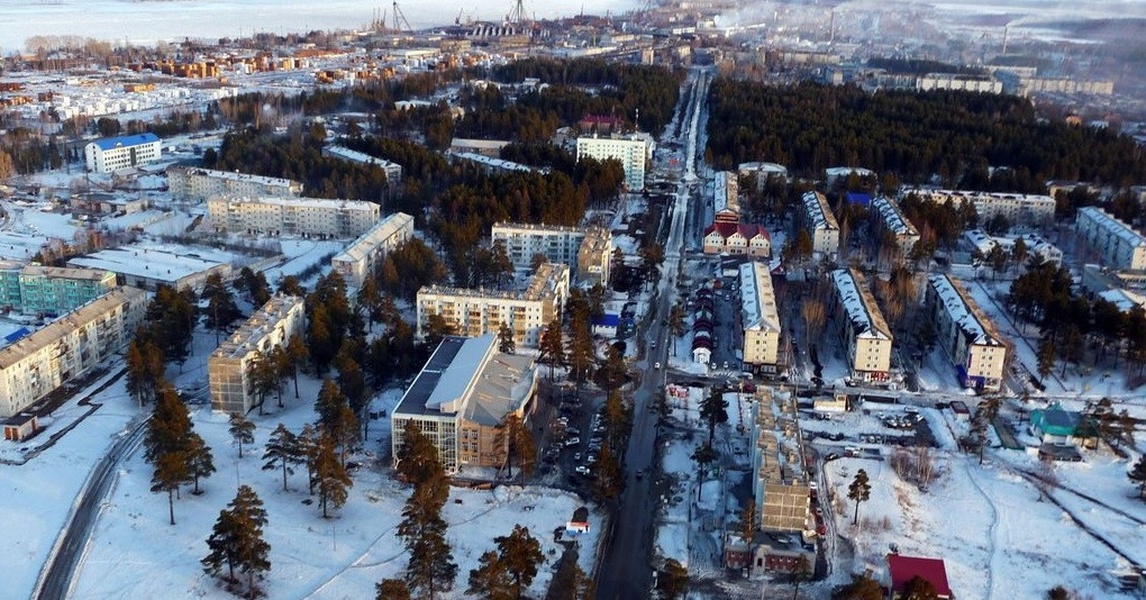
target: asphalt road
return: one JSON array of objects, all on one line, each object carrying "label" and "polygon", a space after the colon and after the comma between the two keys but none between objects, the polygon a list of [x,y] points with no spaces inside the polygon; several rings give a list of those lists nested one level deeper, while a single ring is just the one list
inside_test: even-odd
[{"label": "asphalt road", "polygon": [[59,600],[67,597],[75,571],[89,537],[91,530],[120,460],[132,452],[142,439],[149,417],[142,420],[128,433],[117,440],[110,450],[94,467],[78,501],[68,519],[44,568],[41,573],[32,597],[38,600]]},{"label": "asphalt road", "polygon": [[[692,90],[689,100],[689,112],[684,115],[682,135],[686,140],[685,174],[681,179],[670,219],[669,231],[664,240],[665,255],[660,290],[641,330],[645,342],[658,341],[656,348],[647,345],[646,360],[636,363],[643,373],[640,385],[633,393],[634,424],[625,457],[626,485],[613,521],[610,539],[597,574],[597,598],[603,600],[647,598],[651,596],[652,571],[650,563],[656,517],[658,512],[657,494],[653,492],[657,436],[657,413],[651,409],[651,402],[663,388],[668,360],[667,328],[664,324],[675,301],[675,287],[685,249],[683,238],[688,207],[695,193],[696,129],[700,111],[707,95],[707,73],[695,70],[686,83]],[[650,476],[637,479],[636,471],[643,471]],[[657,361],[662,369],[652,368]]]}]

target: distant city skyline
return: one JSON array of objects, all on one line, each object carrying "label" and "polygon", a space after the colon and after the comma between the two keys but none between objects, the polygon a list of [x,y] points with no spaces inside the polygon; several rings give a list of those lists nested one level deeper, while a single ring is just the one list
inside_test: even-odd
[{"label": "distant city skyline", "polygon": [[[5,54],[25,49],[26,40],[32,36],[69,35],[150,46],[160,40],[179,41],[186,37],[212,39],[249,36],[256,32],[301,33],[316,30],[354,29],[367,26],[371,20],[383,14],[390,18],[393,2],[380,0],[329,0],[319,3],[302,0],[188,0],[137,2],[125,0],[95,0],[89,3],[70,0],[0,0],[0,50]],[[443,0],[408,0],[398,3],[399,8],[414,29],[452,25],[456,19],[500,21],[514,10],[515,0],[474,0],[458,2]],[[579,14],[616,15],[637,8],[639,3],[634,0],[525,0],[525,11],[531,18],[549,19]]]}]

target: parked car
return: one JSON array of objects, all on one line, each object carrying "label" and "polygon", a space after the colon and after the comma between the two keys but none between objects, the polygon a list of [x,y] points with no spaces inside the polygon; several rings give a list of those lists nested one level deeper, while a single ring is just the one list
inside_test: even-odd
[{"label": "parked car", "polygon": [[579,437],[572,437],[564,441],[564,445],[567,447],[570,447],[579,445],[581,441]]}]

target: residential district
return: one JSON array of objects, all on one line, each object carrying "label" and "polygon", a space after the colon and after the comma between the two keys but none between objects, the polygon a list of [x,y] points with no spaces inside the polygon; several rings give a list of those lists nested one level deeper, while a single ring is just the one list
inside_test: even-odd
[{"label": "residential district", "polygon": [[757,13],[720,0],[651,3],[632,13],[533,22],[520,1],[504,23],[473,22],[461,11],[451,26],[410,32],[397,2],[357,30],[131,46],[66,37],[29,39],[27,51],[0,58],[0,506],[8,517],[6,597],[584,598],[1146,598],[1146,460],[1144,453],[1146,334],[1146,86],[1138,38],[1063,18],[1054,36],[991,17],[924,8],[778,4]]}]

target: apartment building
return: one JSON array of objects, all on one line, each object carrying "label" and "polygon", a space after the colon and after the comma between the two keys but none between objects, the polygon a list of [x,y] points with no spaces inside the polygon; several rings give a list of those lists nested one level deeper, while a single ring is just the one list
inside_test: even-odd
[{"label": "apartment building", "polygon": [[332,258],[332,269],[340,274],[349,288],[361,288],[365,280],[372,275],[381,263],[387,252],[391,251],[412,237],[414,232],[414,218],[410,215],[398,212],[388,216],[353,242],[344,250]]},{"label": "apartment building", "polygon": [[1003,90],[1003,82],[986,75],[971,75],[955,73],[929,73],[918,78],[916,82],[916,89],[921,91],[940,90],[958,90],[975,92],[1000,94]]},{"label": "apartment building", "polygon": [[502,242],[512,265],[518,269],[532,268],[534,257],[541,256],[548,262],[564,264],[577,269],[577,278],[583,282],[593,283],[608,280],[612,256],[612,234],[606,229],[598,227],[585,228],[503,222],[495,224],[491,229],[491,238],[493,243]]},{"label": "apartment building", "polygon": [[26,315],[59,315],[71,312],[117,287],[116,273],[100,270],[22,265],[5,261],[0,263],[0,309],[14,310]]},{"label": "apartment building", "polygon": [[878,196],[872,200],[871,206],[873,214],[877,217],[881,230],[889,232],[895,237],[897,247],[904,257],[910,253],[920,238],[919,232],[915,227],[905,216],[897,204],[885,196]]},{"label": "apartment building", "polygon": [[786,167],[775,163],[765,162],[746,162],[738,164],[738,173],[740,177],[750,177],[754,183],[757,190],[762,190],[769,177],[777,177],[786,182],[789,174]]},{"label": "apartment building", "polygon": [[445,337],[405,393],[391,416],[392,455],[396,461],[403,444],[406,425],[412,420],[432,441],[447,472],[455,474],[461,466],[502,467],[506,455],[497,442],[497,426],[510,414],[515,414],[531,429],[530,418],[534,412],[538,373],[533,356],[499,353],[496,334],[472,338],[449,336]]},{"label": "apartment building", "polygon": [[626,188],[631,191],[643,191],[647,164],[652,158],[654,143],[651,136],[636,134],[606,137],[588,136],[578,137],[576,143],[576,155],[578,161],[586,156],[601,161],[612,159],[620,161],[624,171]]},{"label": "apartment building", "polygon": [[161,141],[154,133],[139,134],[100,139],[87,144],[84,149],[86,167],[89,172],[110,173],[121,169],[140,166],[158,161],[161,157]]},{"label": "apartment building", "polygon": [[0,350],[0,418],[12,417],[40,400],[63,384],[87,374],[91,369],[123,347],[145,314],[148,302],[147,292],[135,288],[123,287],[108,292],[39,330]]},{"label": "apartment building", "polygon": [[267,302],[225,340],[220,345],[208,358],[208,382],[213,410],[244,415],[257,405],[260,400],[256,395],[249,369],[251,363],[260,354],[267,355],[275,348],[288,343],[292,336],[303,334],[305,319],[304,303],[302,298],[289,295],[276,295]]},{"label": "apartment building", "polygon": [[1013,254],[1016,243],[1021,239],[1026,247],[1028,256],[1057,266],[1061,265],[1063,258],[1063,252],[1043,237],[1033,233],[1028,233],[1012,237],[993,237],[980,229],[974,229],[963,232],[962,237],[968,247],[974,252],[976,251],[986,258],[997,246],[1009,255]]},{"label": "apartment building", "polygon": [[1007,360],[1008,346],[993,324],[961,285],[945,273],[928,276],[925,305],[936,327],[939,343],[955,367],[961,385],[983,391],[998,391],[1001,387]]},{"label": "apartment building", "polygon": [[377,224],[380,218],[380,206],[372,202],[335,199],[217,196],[208,199],[208,216],[215,231],[272,236],[281,235],[326,238],[347,238],[361,236]]},{"label": "apartment building", "polygon": [[703,243],[703,253],[717,255],[723,254],[732,255],[744,255],[754,258],[768,258],[771,254],[771,242],[770,235],[764,227],[759,225],[728,223],[715,223],[704,230]]},{"label": "apartment building", "polygon": [[865,279],[859,271],[850,268],[831,271],[830,277],[833,284],[832,311],[839,323],[841,339],[847,351],[847,359],[853,378],[866,382],[881,382],[889,379],[893,339],[892,333],[866,284]]},{"label": "apartment building", "polygon": [[981,223],[1002,214],[1011,225],[1035,226],[1053,222],[1056,203],[1051,196],[1013,193],[995,193],[975,191],[949,190],[940,189],[930,190],[919,188],[905,188],[901,193],[901,197],[913,194],[924,200],[941,204],[951,201],[957,208],[968,202],[972,203]]},{"label": "apartment building", "polygon": [[766,264],[754,261],[742,264],[739,269],[741,305],[740,321],[743,333],[742,348],[743,362],[749,365],[775,367],[780,361],[780,349],[782,329],[769,269]]},{"label": "apartment building", "polygon": [[1139,270],[1146,269],[1146,239],[1129,225],[1096,207],[1084,207],[1079,209],[1076,224],[1077,231],[1092,249],[1100,255],[1105,266],[1116,269]]},{"label": "apartment building", "polygon": [[362,164],[378,166],[385,174],[388,186],[393,189],[401,184],[403,171],[402,166],[397,163],[338,145],[328,145],[323,148],[322,155]]},{"label": "apartment building", "polygon": [[814,253],[820,255],[834,255],[838,253],[840,240],[840,229],[837,221],[824,195],[818,192],[808,192],[802,197],[803,205],[804,226],[808,229],[812,239]]},{"label": "apartment building", "polygon": [[735,173],[721,171],[714,174],[712,203],[714,214],[714,223],[739,223],[740,219],[739,190],[739,182]]},{"label": "apartment building", "polygon": [[545,263],[540,266],[522,291],[494,291],[432,286],[423,287],[417,294],[417,329],[419,338],[424,336],[430,314],[441,315],[460,336],[475,337],[498,332],[503,322],[512,330],[518,348],[537,348],[543,329],[560,316],[569,294],[569,269],[565,264]]},{"label": "apartment building", "polygon": [[304,185],[291,179],[267,177],[243,173],[205,169],[178,165],[169,167],[166,171],[169,191],[173,199],[191,202],[205,202],[211,197],[223,195],[254,197],[301,197]]}]

